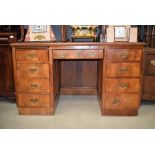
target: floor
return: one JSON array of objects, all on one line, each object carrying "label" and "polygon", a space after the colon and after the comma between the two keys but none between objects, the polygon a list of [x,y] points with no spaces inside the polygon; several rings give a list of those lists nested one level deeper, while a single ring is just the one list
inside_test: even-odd
[{"label": "floor", "polygon": [[7,128],[16,129],[20,128],[21,129],[28,129],[26,128],[35,129],[44,129],[48,128],[63,129],[104,129],[104,128],[111,129],[116,128],[127,129],[125,128],[142,129],[149,128],[154,129],[155,127],[155,102],[146,103],[142,103],[138,116],[123,117],[121,116],[101,116],[97,98],[96,96],[61,96],[58,104],[56,112],[54,116],[28,116],[18,115],[17,109],[15,104],[7,101],[3,99],[0,100],[0,128],[7,129]]}]

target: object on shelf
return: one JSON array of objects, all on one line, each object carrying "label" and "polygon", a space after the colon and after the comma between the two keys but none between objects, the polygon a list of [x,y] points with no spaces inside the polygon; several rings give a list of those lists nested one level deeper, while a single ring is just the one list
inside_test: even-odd
[{"label": "object on shelf", "polygon": [[114,26],[114,40],[115,42],[119,41],[120,43],[120,41],[127,42],[129,41],[129,28],[126,26]]},{"label": "object on shelf", "polygon": [[114,42],[114,29],[110,27],[108,27],[106,33],[106,42]]},{"label": "object on shelf", "polygon": [[105,38],[106,42],[137,42],[138,31],[137,27],[132,27],[129,25],[109,25],[106,29],[106,34]]},{"label": "object on shelf", "polygon": [[100,42],[106,42],[106,30],[108,26],[109,25],[100,25]]},{"label": "object on shelf", "polygon": [[135,28],[130,28],[129,42],[137,42],[138,30],[138,28],[134,27]]},{"label": "object on shelf", "polygon": [[97,25],[71,25],[71,26],[73,30],[72,39],[73,43],[76,39],[82,39],[82,41],[92,39],[95,43],[97,36],[96,31]]},{"label": "object on shelf", "polygon": [[62,42],[66,42],[67,40],[67,25],[61,25],[61,40]]},{"label": "object on shelf", "polygon": [[56,39],[53,31],[50,25],[29,25],[29,26],[25,39],[25,41],[40,41],[38,42],[42,41],[40,42],[45,41],[56,41]]}]

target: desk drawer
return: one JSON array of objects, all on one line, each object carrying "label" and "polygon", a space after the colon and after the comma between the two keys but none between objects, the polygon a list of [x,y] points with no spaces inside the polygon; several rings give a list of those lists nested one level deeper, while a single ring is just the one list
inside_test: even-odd
[{"label": "desk drawer", "polygon": [[107,63],[107,76],[110,77],[136,77],[140,76],[140,64],[138,63]]},{"label": "desk drawer", "polygon": [[138,105],[139,101],[139,97],[138,94],[134,94],[120,93],[122,94],[116,93],[107,93],[106,96],[106,102],[104,104],[105,109],[109,109],[113,110],[122,109],[126,110],[133,109],[137,109],[139,104]]},{"label": "desk drawer", "polygon": [[50,95],[38,95],[22,94],[18,94],[18,104],[21,108],[22,106],[25,107],[50,107],[51,103],[50,105]]},{"label": "desk drawer", "polygon": [[17,63],[17,76],[20,77],[29,77],[44,78],[49,78],[49,65],[47,64],[29,64],[21,63]]},{"label": "desk drawer", "polygon": [[25,92],[40,93],[49,93],[49,80],[47,79],[31,79],[19,78],[17,81],[17,88],[18,92]]},{"label": "desk drawer", "polygon": [[123,61],[141,61],[142,53],[141,49],[107,49],[107,61],[112,61],[110,62],[116,61],[120,61],[118,62]]},{"label": "desk drawer", "polygon": [[21,50],[17,49],[16,52],[16,60],[19,61],[23,61],[38,62],[48,62],[49,60],[48,50],[44,49],[29,50],[19,49]]},{"label": "desk drawer", "polygon": [[53,58],[56,59],[103,59],[103,50],[53,50]]},{"label": "desk drawer", "polygon": [[107,79],[106,84],[106,91],[109,92],[123,92],[127,93],[130,92],[134,92],[138,93],[139,92],[140,84],[139,79]]},{"label": "desk drawer", "polygon": [[146,54],[145,57],[145,75],[155,75],[155,54]]}]

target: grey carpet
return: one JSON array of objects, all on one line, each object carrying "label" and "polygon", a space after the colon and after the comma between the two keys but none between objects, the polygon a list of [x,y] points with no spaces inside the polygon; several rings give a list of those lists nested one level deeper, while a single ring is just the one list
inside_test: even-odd
[{"label": "grey carpet", "polygon": [[154,102],[150,103],[144,102],[146,103],[142,103],[138,116],[123,117],[121,116],[101,116],[101,115],[98,103],[97,98],[96,96],[61,96],[58,104],[56,112],[54,116],[28,116],[18,115],[17,109],[15,104],[2,99],[0,101],[0,128],[4,128],[3,129],[7,128],[16,129],[21,128],[44,129],[48,128],[65,129],[75,129],[79,128],[84,129],[89,129],[120,128],[124,129],[127,128],[139,129],[148,128],[155,128],[155,104]]}]

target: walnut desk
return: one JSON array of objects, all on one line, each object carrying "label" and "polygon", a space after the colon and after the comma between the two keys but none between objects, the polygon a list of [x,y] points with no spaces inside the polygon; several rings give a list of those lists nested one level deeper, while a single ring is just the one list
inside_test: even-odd
[{"label": "walnut desk", "polygon": [[28,115],[47,115],[54,114],[55,112],[58,99],[61,94],[72,94],[83,95],[81,94],[97,95],[102,115],[137,115],[140,106],[141,96],[142,68],[143,50],[144,44],[140,43],[90,43],[85,43],[16,43],[12,44],[13,53],[14,75],[16,92],[17,104],[19,114]]}]

